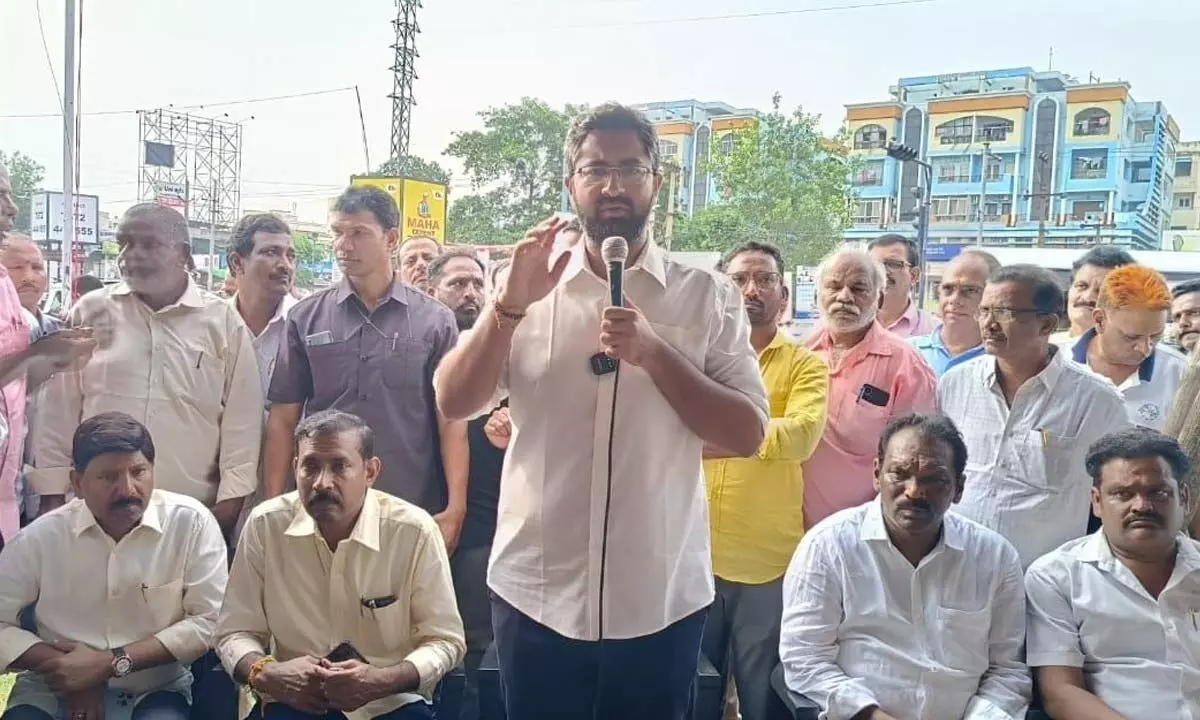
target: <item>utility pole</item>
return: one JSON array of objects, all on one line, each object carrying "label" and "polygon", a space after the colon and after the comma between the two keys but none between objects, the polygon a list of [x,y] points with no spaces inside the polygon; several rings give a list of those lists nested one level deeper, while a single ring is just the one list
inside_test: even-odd
[{"label": "utility pole", "polygon": [[[76,157],[75,137],[76,123],[76,18],[77,5],[76,0],[66,0],[64,44],[63,127],[63,163],[62,206],[63,218],[62,241],[60,248],[60,276],[62,284],[68,293],[73,293],[73,275],[74,243],[76,228],[75,195],[74,197]],[[54,217],[49,217],[46,221],[53,227]]]},{"label": "utility pole", "polygon": [[981,187],[978,212],[978,218],[977,245],[982,247],[984,236],[985,206],[986,206],[988,175],[988,161],[993,158],[999,159],[1000,156],[990,154],[990,141],[986,141],[984,145],[982,153],[981,172]]},{"label": "utility pole", "polygon": [[215,178],[211,181],[210,208],[210,232],[208,272],[208,288],[211,292],[214,287],[214,277],[216,265],[216,231],[217,209],[217,186]]},{"label": "utility pole", "polygon": [[679,170],[672,166],[670,169],[669,193],[668,197],[664,231],[665,237],[665,249],[669,253],[672,245],[677,198],[679,177]]}]

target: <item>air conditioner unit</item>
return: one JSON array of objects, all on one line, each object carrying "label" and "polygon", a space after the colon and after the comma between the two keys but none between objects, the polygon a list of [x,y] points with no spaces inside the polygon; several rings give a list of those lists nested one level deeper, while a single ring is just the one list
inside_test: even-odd
[{"label": "air conditioner unit", "polygon": [[1105,214],[1101,212],[1088,212],[1084,213],[1083,220],[1084,224],[1104,224]]}]

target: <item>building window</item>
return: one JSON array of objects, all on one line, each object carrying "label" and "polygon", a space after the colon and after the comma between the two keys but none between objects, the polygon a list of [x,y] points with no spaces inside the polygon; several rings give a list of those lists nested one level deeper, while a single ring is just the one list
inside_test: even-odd
[{"label": "building window", "polygon": [[733,133],[728,133],[721,137],[720,144],[720,152],[725,156],[729,156],[733,150],[735,139]]},{"label": "building window", "polygon": [[1128,162],[1128,170],[1127,179],[1132,182],[1137,183],[1148,183],[1152,181],[1153,177],[1151,161],[1147,160]]},{"label": "building window", "polygon": [[883,184],[883,162],[872,162],[866,164],[853,175],[851,183],[855,186],[879,186]]},{"label": "building window", "polygon": [[677,156],[679,148],[677,143],[669,140],[659,140],[658,143],[659,155],[664,158],[672,158]]},{"label": "building window", "polygon": [[964,117],[943,124],[936,127],[935,132],[941,145],[966,144],[971,143],[974,133],[974,117]]},{"label": "building window", "polygon": [[1072,154],[1072,160],[1071,179],[1103,179],[1107,177],[1108,155],[1108,150],[1094,150],[1090,151],[1077,151]]},{"label": "building window", "polygon": [[1006,158],[1000,158],[988,157],[986,165],[985,177],[988,182],[996,182],[1000,180],[1010,173],[1010,166]]},{"label": "building window", "polygon": [[860,150],[883,149],[886,145],[887,137],[885,128],[877,124],[872,124],[861,127],[854,133],[854,150]]},{"label": "building window", "polygon": [[1107,136],[1110,131],[1110,114],[1105,110],[1098,108],[1088,108],[1076,114],[1074,122],[1074,135],[1079,136]]},{"label": "building window", "polygon": [[981,142],[1006,142],[1008,135],[1014,128],[1013,121],[997,117],[981,116],[976,119],[975,140]]},{"label": "building window", "polygon": [[1194,193],[1176,193],[1174,196],[1174,207],[1177,209],[1192,209],[1194,201]]},{"label": "building window", "polygon": [[971,158],[966,156],[934,158],[933,164],[938,183],[967,183],[971,181]]},{"label": "building window", "polygon": [[1102,201],[1074,201],[1072,205],[1070,218],[1075,221],[1095,223],[1103,221],[1103,217],[1105,210],[1105,203]]},{"label": "building window", "polygon": [[1175,175],[1177,177],[1190,177],[1192,173],[1192,157],[1183,157],[1176,160]]},{"label": "building window", "polygon": [[855,201],[854,211],[851,219],[854,224],[862,225],[867,224],[878,225],[882,223],[883,217],[883,199],[870,199],[868,200],[859,200]]},{"label": "building window", "polygon": [[932,210],[934,222],[967,222],[971,209],[971,197],[940,197],[933,199]]}]

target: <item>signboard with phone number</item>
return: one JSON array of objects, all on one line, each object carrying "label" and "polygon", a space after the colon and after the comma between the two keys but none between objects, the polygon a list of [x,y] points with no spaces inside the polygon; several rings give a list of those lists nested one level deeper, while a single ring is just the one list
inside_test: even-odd
[{"label": "signboard with phone number", "polygon": [[[62,193],[54,192],[42,192],[32,196],[30,234],[34,240],[45,243],[53,242],[60,243],[64,241],[65,218]],[[98,197],[91,195],[79,195],[74,197],[75,241],[82,244],[99,244],[98,227]]]}]

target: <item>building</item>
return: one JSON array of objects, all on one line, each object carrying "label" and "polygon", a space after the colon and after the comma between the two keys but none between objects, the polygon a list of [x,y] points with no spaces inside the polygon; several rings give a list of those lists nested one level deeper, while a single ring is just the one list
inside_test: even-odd
[{"label": "building", "polygon": [[721,198],[715,181],[704,167],[713,150],[729,152],[736,132],[754,126],[759,115],[757,110],[735,108],[724,103],[683,100],[677,101],[648,103],[635,106],[655,124],[662,161],[667,168],[662,196],[665,208],[670,208],[670,198],[675,197],[674,214],[690,216]]},{"label": "building", "polygon": [[1197,175],[1200,171],[1200,142],[1185,142],[1178,145],[1175,166],[1175,183],[1169,229],[1164,237],[1163,249],[1193,251],[1200,250],[1200,201],[1197,197]]},{"label": "building", "polygon": [[1020,68],[901,79],[887,102],[847,105],[847,124],[852,143],[850,154],[861,162],[852,180],[856,193],[848,239],[862,240],[886,231],[913,232],[918,188],[924,186],[921,169],[914,163],[901,164],[886,156],[885,145],[892,137],[920,151],[920,157],[932,165],[930,243],[976,244],[982,219],[982,242],[990,246],[1078,247],[1107,242],[1137,249],[1159,249],[1174,197],[1175,153],[1180,131],[1161,102],[1136,102],[1127,82],[1080,82],[1061,72]]}]

